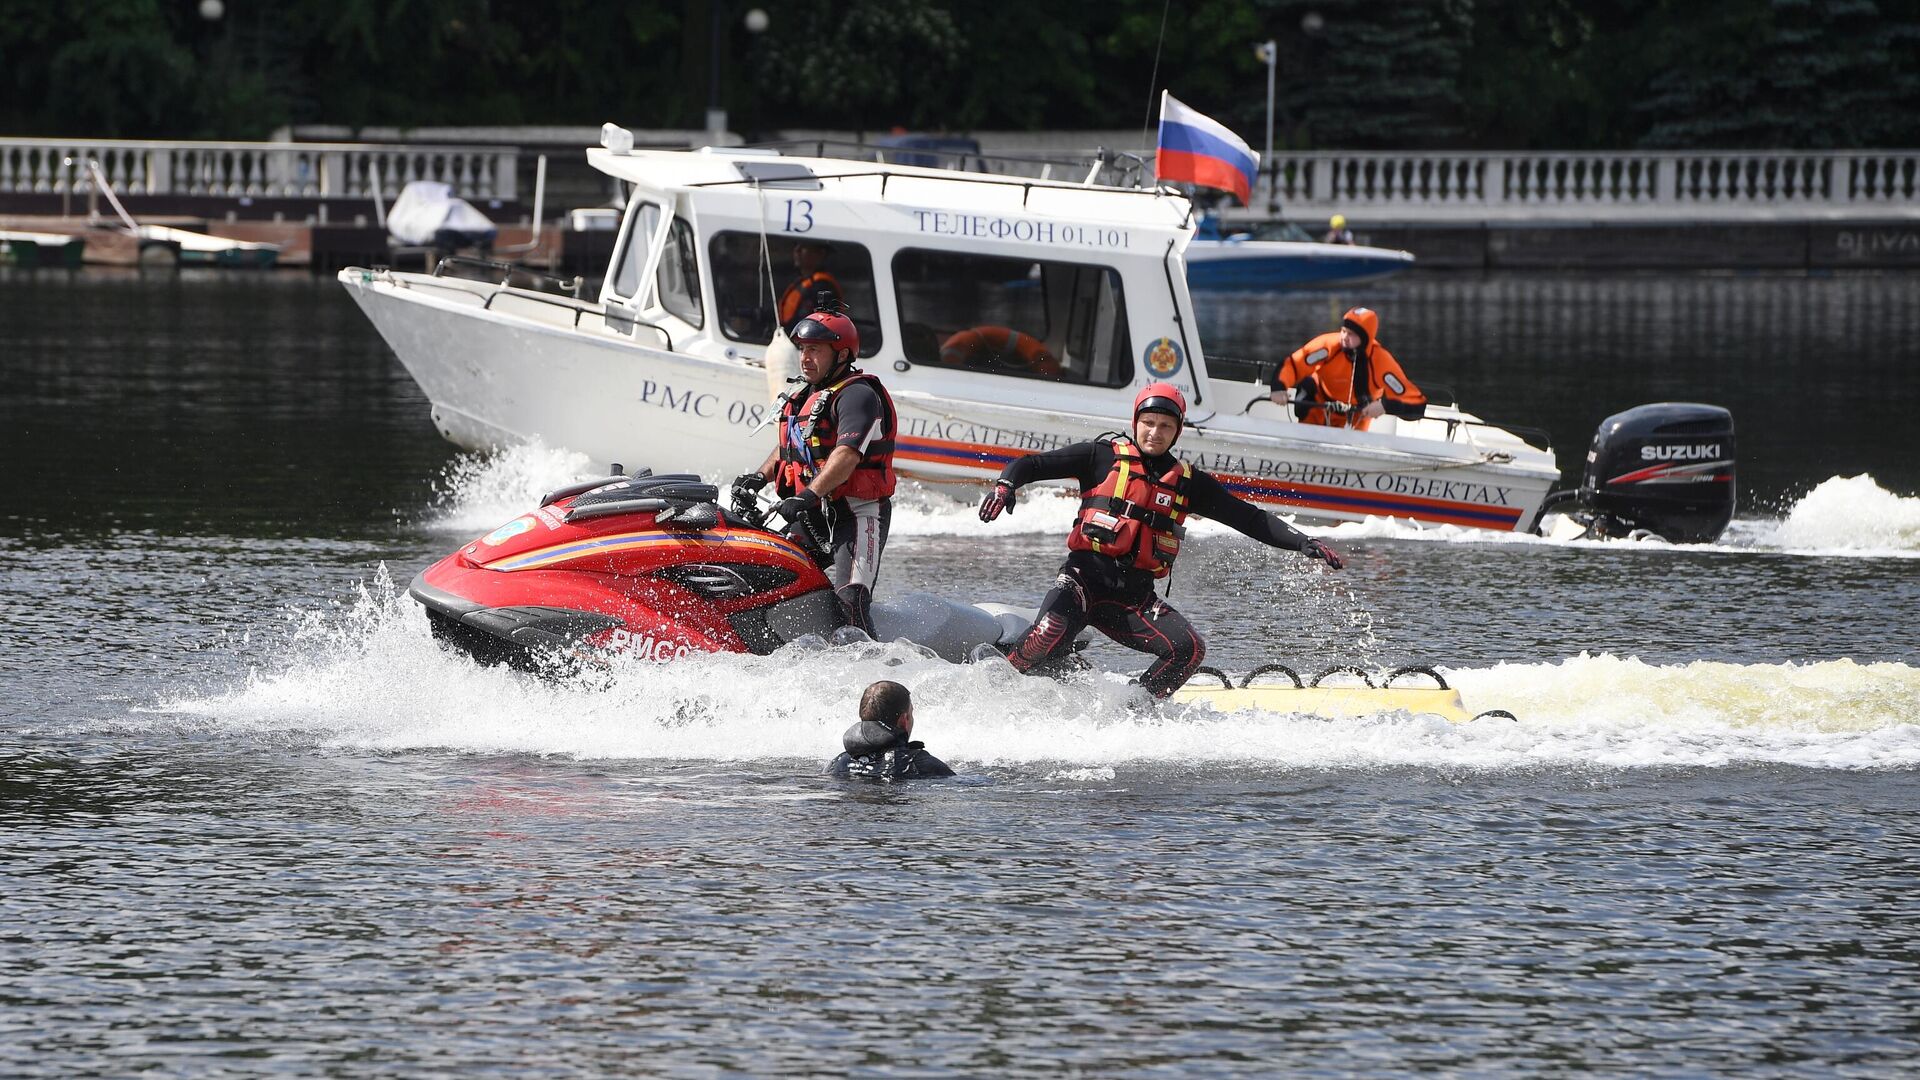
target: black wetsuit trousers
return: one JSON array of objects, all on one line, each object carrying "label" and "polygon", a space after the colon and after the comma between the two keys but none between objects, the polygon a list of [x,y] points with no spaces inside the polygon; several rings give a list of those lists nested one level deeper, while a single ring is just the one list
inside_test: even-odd
[{"label": "black wetsuit trousers", "polygon": [[1007,657],[1017,670],[1027,672],[1067,657],[1079,632],[1090,625],[1118,643],[1158,658],[1140,678],[1141,685],[1156,698],[1165,698],[1183,685],[1204,660],[1205,642],[1185,618],[1152,591],[1151,581],[1132,588],[1110,586],[1080,559],[1071,557],[1042,603],[1036,621]]}]

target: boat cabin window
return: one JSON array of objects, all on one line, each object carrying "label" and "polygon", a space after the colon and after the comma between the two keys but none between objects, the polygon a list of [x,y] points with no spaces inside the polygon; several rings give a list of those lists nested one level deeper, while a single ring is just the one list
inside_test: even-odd
[{"label": "boat cabin window", "polygon": [[808,236],[768,235],[763,255],[761,233],[732,230],[716,232],[708,243],[720,328],[729,339],[756,344],[768,344],[776,324],[787,326],[831,302],[840,304],[859,330],[862,358],[874,355],[882,344],[871,258],[864,245],[838,240],[817,240]]},{"label": "boat cabin window", "polygon": [[906,248],[893,259],[894,284],[899,303],[903,352],[914,363],[1085,385],[1122,387],[1132,381],[1132,363],[1120,274],[1109,268],[1085,264]]},{"label": "boat cabin window", "polygon": [[[697,328],[703,325],[703,308],[698,283],[697,250],[691,227],[683,218],[673,222],[656,274],[657,301],[663,308]],[[653,238],[659,227],[662,210],[656,203],[641,203],[629,217],[628,229],[614,263],[613,294],[631,300],[637,296]]]},{"label": "boat cabin window", "polygon": [[640,279],[649,255],[651,240],[659,224],[661,209],[654,203],[643,203],[629,217],[629,227],[615,265],[613,293],[631,299],[638,292]]},{"label": "boat cabin window", "polygon": [[692,228],[685,219],[677,219],[671,227],[656,275],[659,302],[666,310],[696,328],[703,326],[704,314],[698,274],[697,247]]}]

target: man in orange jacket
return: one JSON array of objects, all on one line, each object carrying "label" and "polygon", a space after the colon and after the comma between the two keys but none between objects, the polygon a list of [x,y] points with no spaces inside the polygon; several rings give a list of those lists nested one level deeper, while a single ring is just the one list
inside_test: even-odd
[{"label": "man in orange jacket", "polygon": [[1291,355],[1277,368],[1270,400],[1279,404],[1291,404],[1301,422],[1365,430],[1372,420],[1386,413],[1405,419],[1421,419],[1426,405],[1426,395],[1407,377],[1397,360],[1377,339],[1379,316],[1369,308],[1357,307],[1344,314],[1339,330],[1315,337]]}]

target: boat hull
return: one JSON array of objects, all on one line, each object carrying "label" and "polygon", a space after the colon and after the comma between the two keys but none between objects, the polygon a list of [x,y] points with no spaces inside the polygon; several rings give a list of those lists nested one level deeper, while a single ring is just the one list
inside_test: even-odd
[{"label": "boat hull", "polygon": [[[773,444],[769,382],[765,369],[742,361],[715,360],[635,343],[610,332],[585,332],[489,310],[453,288],[407,286],[403,276],[350,269],[339,277],[428,397],[436,426],[454,444],[482,452],[533,440],[584,452],[595,464],[644,463],[658,470],[722,478],[757,468]],[[1474,443],[1400,437],[1284,422],[1285,409],[1261,404],[1258,416],[1196,413],[1176,451],[1246,499],[1320,523],[1384,517],[1506,531],[1530,528],[1540,503],[1559,475],[1549,456],[1514,441],[1495,451]],[[899,415],[897,466],[902,475],[939,487],[978,489],[1019,456],[1098,436],[1118,426],[1114,417],[916,391],[905,376],[888,380]],[[1215,385],[1215,394],[1236,409],[1253,388]]]},{"label": "boat hull", "polygon": [[1410,252],[1366,246],[1254,240],[1194,240],[1189,244],[1186,253],[1188,283],[1191,288],[1224,291],[1260,291],[1342,285],[1374,280],[1408,269],[1415,260]]}]

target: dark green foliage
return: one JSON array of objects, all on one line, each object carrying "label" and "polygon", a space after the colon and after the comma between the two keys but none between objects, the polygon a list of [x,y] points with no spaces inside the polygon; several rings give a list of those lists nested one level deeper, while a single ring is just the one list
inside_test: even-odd
[{"label": "dark green foliage", "polygon": [[1654,76],[1635,108],[1650,122],[1638,142],[1651,147],[1722,147],[1771,146],[1824,149],[1912,142],[1920,90],[1914,65],[1917,28],[1911,20],[1888,21],[1873,0],[1723,0],[1678,8],[1672,14],[1687,40],[1702,43],[1697,52],[1669,57],[1671,65]]},{"label": "dark green foliage", "polygon": [[1374,148],[1880,147],[1920,144],[1920,0],[1058,0],[1054,2],[871,0],[763,6],[772,23],[762,35],[747,32],[741,18],[755,2],[611,0],[226,0],[220,20],[201,18],[198,0],[0,0],[0,131],[13,134],[260,139],[284,123],[411,127],[620,122],[636,128],[700,128],[709,100],[716,11],[720,16],[719,96],[735,128],[755,136],[795,128],[963,130],[1151,127],[1161,88],[1263,144],[1266,70],[1254,47],[1269,37],[1279,43],[1276,146]]},{"label": "dark green foliage", "polygon": [[[1463,131],[1461,77],[1471,32],[1473,4],[1468,0],[1398,0],[1392,3],[1372,3],[1365,0],[1289,0],[1271,5],[1279,33],[1281,94],[1287,99],[1297,141],[1317,146],[1422,148],[1457,144]],[[1322,20],[1316,31],[1301,27],[1310,12]]]},{"label": "dark green foliage", "polygon": [[895,124],[934,129],[950,126],[958,77],[969,51],[948,10],[927,0],[858,0],[848,3],[788,6],[775,36],[754,49],[755,69],[750,76],[780,120],[774,125],[867,129]]}]

